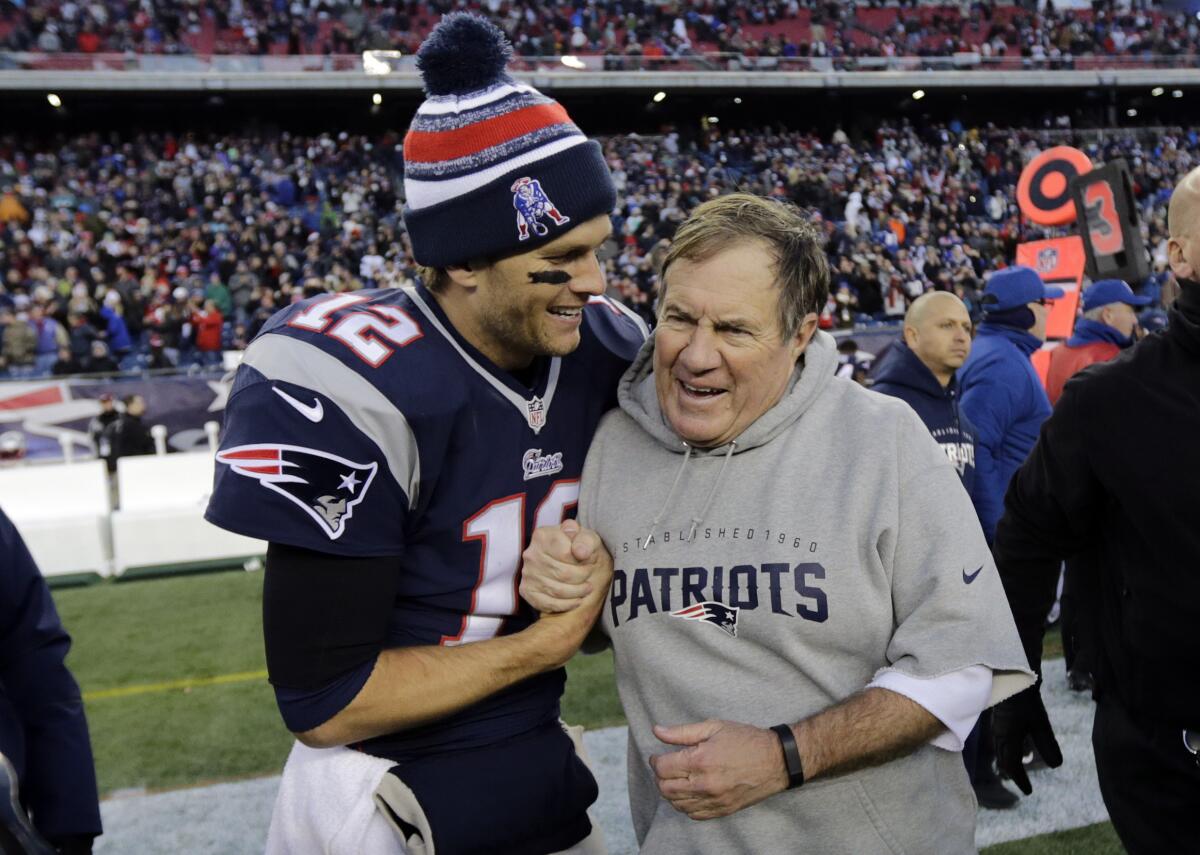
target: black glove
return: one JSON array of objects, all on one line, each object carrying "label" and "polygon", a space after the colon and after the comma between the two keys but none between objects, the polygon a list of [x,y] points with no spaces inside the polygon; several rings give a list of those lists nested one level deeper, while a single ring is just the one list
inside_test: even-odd
[{"label": "black glove", "polygon": [[1040,695],[1040,679],[1037,684],[1009,698],[996,706],[993,713],[993,734],[997,763],[1000,773],[1010,778],[1025,795],[1031,795],[1032,789],[1023,762],[1025,740],[1029,737],[1047,765],[1052,768],[1060,767],[1064,759],[1050,724],[1048,716]]}]

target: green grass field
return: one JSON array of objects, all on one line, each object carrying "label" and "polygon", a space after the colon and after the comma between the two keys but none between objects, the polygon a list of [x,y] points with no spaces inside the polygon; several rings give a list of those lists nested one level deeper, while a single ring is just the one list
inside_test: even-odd
[{"label": "green grass field", "polygon": [[[101,793],[129,789],[166,789],[279,772],[292,740],[279,719],[265,673],[261,631],[262,574],[238,571],[98,584],[56,590],[53,596],[74,643],[68,662],[84,692]],[[593,729],[625,723],[614,686],[611,653],[576,657],[568,667],[569,678],[563,708],[564,719]],[[1122,851],[1108,823],[988,848],[989,855],[1067,855],[1116,855]],[[1057,632],[1047,635],[1046,656],[1062,655]]]}]

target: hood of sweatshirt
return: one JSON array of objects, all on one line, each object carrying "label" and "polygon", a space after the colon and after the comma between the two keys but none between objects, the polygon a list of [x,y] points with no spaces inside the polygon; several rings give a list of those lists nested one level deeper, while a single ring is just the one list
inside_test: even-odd
[{"label": "hood of sweatshirt", "polygon": [[875,384],[890,384],[906,387],[938,400],[947,399],[957,387],[957,376],[952,376],[948,387],[943,387],[932,372],[902,340],[898,340],[892,346],[883,364],[875,374],[874,380]]},{"label": "hood of sweatshirt", "polygon": [[693,448],[678,436],[666,420],[658,400],[653,369],[653,357],[656,337],[653,333],[642,347],[634,361],[621,380],[618,391],[619,407],[662,445],[680,454],[690,452],[698,455],[737,453],[763,445],[783,431],[804,413],[834,376],[837,365],[836,341],[827,333],[817,330],[793,371],[783,398],[752,423],[730,443],[711,449]]},{"label": "hood of sweatshirt", "polygon": [[653,366],[655,335],[650,336],[621,380],[618,391],[619,406],[658,443],[671,451],[682,455],[681,462],[662,506],[649,525],[647,539],[671,508],[679,484],[693,456],[722,455],[723,462],[699,511],[690,520],[689,540],[708,514],[732,456],[768,443],[799,419],[834,377],[837,364],[836,342],[828,333],[818,330],[810,341],[793,371],[785,392],[781,399],[727,444],[715,448],[699,449],[684,441],[669,424],[658,401]]}]

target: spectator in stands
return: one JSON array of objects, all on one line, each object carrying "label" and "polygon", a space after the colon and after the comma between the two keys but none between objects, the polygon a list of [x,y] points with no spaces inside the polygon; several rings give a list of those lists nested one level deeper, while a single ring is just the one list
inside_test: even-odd
[{"label": "spectator in stands", "polygon": [[88,359],[91,352],[93,343],[100,339],[100,335],[88,320],[87,314],[82,311],[73,311],[68,313],[67,320],[67,334],[69,342],[69,349],[75,359],[82,364]]},{"label": "spectator in stands", "polygon": [[34,370],[36,335],[33,328],[28,322],[24,313],[15,314],[8,307],[0,307],[0,371],[6,371],[16,377]]},{"label": "spectator in stands", "polygon": [[133,343],[128,328],[123,317],[123,305],[119,293],[113,289],[105,293],[102,305],[97,310],[98,317],[104,322],[104,339],[115,356],[119,359],[132,351]]},{"label": "spectator in stands", "polygon": [[31,326],[35,335],[34,350],[34,366],[39,373],[47,373],[57,358],[57,353],[60,346],[69,346],[69,338],[67,333],[55,319],[47,314],[45,304],[40,301],[34,301],[30,308],[28,322]]},{"label": "spectator in stands", "polygon": [[85,712],[78,685],[64,663],[71,641],[60,620],[48,587],[13,523],[0,509],[0,752],[11,761],[19,778],[22,805],[27,808],[37,831],[62,855],[83,855],[92,851],[93,840],[102,832],[96,777]]},{"label": "spectator in stands", "polygon": [[86,370],[85,368],[84,361],[76,357],[74,353],[70,347],[60,347],[58,353],[58,357],[51,369],[52,376],[63,376],[82,373]]},{"label": "spectator in stands", "polygon": [[91,342],[90,355],[82,362],[85,373],[97,374],[114,373],[119,371],[119,365],[113,358],[106,343],[98,339]]},{"label": "spectator in stands", "polygon": [[151,334],[148,340],[149,352],[146,358],[145,367],[151,370],[157,370],[172,369],[176,367],[176,363],[165,350],[163,336],[156,334]]},{"label": "spectator in stands", "polygon": [[204,302],[203,307],[192,312],[191,321],[194,333],[194,342],[202,363],[207,365],[219,362],[222,348],[222,331],[224,319],[215,302],[209,299]]}]

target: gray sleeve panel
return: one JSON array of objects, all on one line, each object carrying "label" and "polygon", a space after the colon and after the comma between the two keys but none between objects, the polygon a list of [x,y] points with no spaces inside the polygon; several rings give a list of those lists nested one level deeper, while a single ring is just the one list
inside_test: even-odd
[{"label": "gray sleeve panel", "polygon": [[319,393],[333,401],[347,414],[352,414],[357,425],[380,449],[395,480],[406,492],[410,511],[416,506],[420,479],[419,455],[415,436],[403,413],[378,389],[361,375],[330,354],[307,342],[286,335],[266,334],[255,340],[246,350],[243,363],[254,368],[269,379],[292,383]]}]

